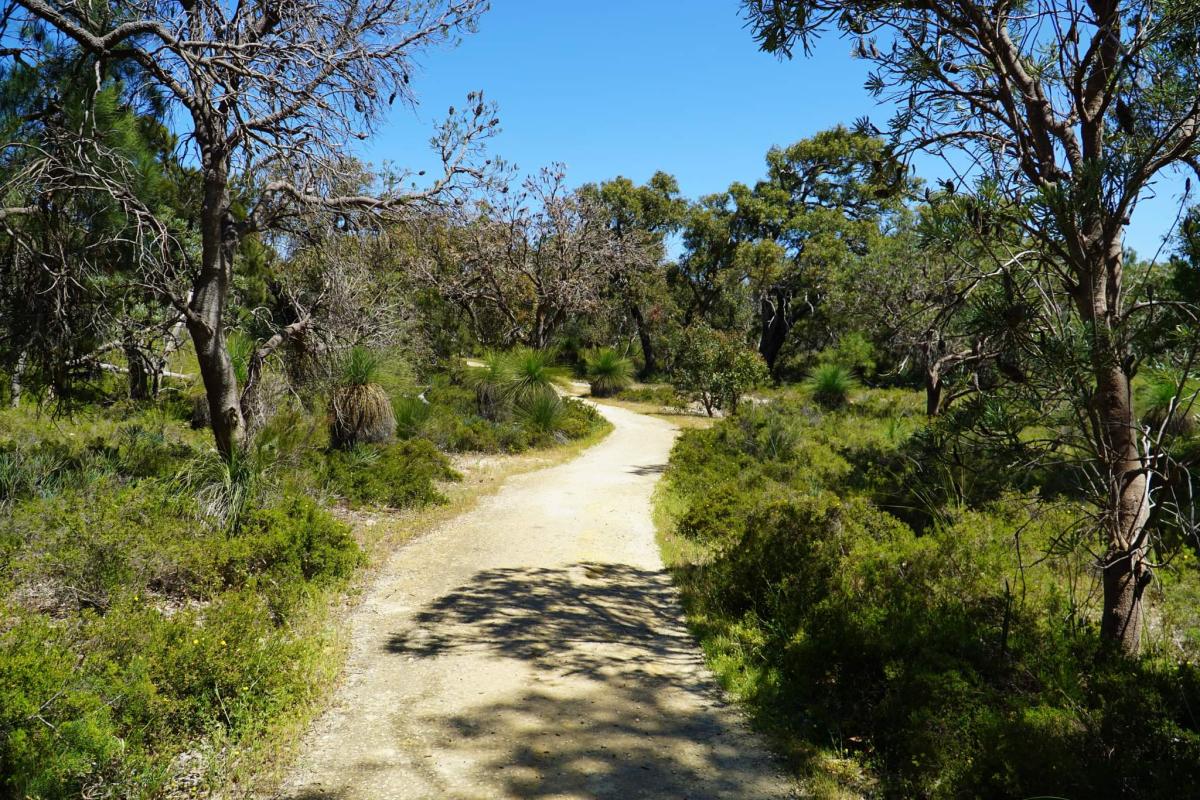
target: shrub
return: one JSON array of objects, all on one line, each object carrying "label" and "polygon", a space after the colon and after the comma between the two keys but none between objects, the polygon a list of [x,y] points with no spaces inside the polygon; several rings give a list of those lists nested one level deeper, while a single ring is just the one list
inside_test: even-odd
[{"label": "shrub", "polygon": [[513,367],[510,358],[504,354],[494,351],[490,351],[484,354],[481,366],[471,368],[467,374],[469,383],[475,393],[478,415],[493,422],[501,420],[507,415],[514,377]]},{"label": "shrub", "polygon": [[429,421],[433,414],[433,407],[429,402],[419,397],[406,397],[398,397],[393,403],[393,411],[396,422],[396,436],[401,439],[410,439],[423,434]]},{"label": "shrub", "polygon": [[552,391],[531,392],[517,402],[516,409],[517,415],[522,424],[537,436],[544,438],[566,438],[562,436],[562,428],[566,413],[563,401]]},{"label": "shrub", "polygon": [[768,378],[766,366],[760,355],[732,335],[703,326],[694,326],[681,332],[675,346],[672,380],[678,390],[701,404],[710,417],[719,409],[735,412],[743,395]]},{"label": "shrub", "polygon": [[611,348],[601,348],[584,355],[585,374],[590,384],[592,396],[600,397],[611,397],[632,385],[634,371],[632,362]]},{"label": "shrub", "polygon": [[340,385],[334,389],[330,402],[330,439],[335,447],[347,448],[364,443],[377,443],[387,441],[395,433],[396,423],[390,401],[383,389],[373,382],[379,370],[379,361],[365,348],[354,347],[343,366]]},{"label": "shrub", "polygon": [[[915,412],[886,393],[872,393],[856,408],[819,414],[788,400],[750,409],[707,430],[683,432],[673,451],[665,482],[677,532],[702,549],[692,562],[674,567],[690,618],[716,671],[765,724],[809,752],[831,743],[840,754],[857,752],[876,771],[879,796],[947,798],[1018,796],[1165,796],[1200,779],[1200,725],[1190,711],[1200,694],[1196,666],[1176,656],[1097,662],[1095,610],[1078,578],[1094,569],[1092,556],[1069,535],[1088,514],[1079,504],[1009,491],[942,508],[920,533],[874,504],[872,496],[913,497],[912,472],[872,472],[872,464],[909,446],[885,424]],[[1175,649],[1188,637],[1163,630]]]},{"label": "shrub", "polygon": [[814,368],[804,383],[815,401],[826,408],[837,408],[845,404],[856,387],[856,383],[847,368],[837,364],[828,363],[819,365]]},{"label": "shrub", "polygon": [[383,446],[362,445],[350,451],[331,451],[327,456],[325,471],[326,486],[354,506],[374,505],[398,508],[415,507],[444,502],[445,498],[436,488],[435,481],[459,479],[459,475],[450,467],[449,460],[427,439],[416,439]]}]

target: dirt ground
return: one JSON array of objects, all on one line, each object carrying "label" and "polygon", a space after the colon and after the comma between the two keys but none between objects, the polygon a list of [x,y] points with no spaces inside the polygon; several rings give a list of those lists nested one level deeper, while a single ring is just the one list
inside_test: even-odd
[{"label": "dirt ground", "polygon": [[650,510],[650,494],[666,463],[677,429],[663,420],[606,405],[600,409],[616,428],[606,439],[566,464],[512,477],[494,496],[395,553],[350,620],[352,641],[346,675],[328,712],[312,727],[278,796],[290,800],[565,798],[791,798],[790,784],[736,712],[724,703],[689,632],[656,548]]}]

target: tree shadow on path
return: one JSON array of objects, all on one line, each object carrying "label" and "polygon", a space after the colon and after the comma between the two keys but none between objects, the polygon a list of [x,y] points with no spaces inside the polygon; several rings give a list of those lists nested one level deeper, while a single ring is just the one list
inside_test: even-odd
[{"label": "tree shadow on path", "polygon": [[[511,568],[482,571],[464,585],[439,598],[414,616],[411,627],[392,635],[385,646],[392,654],[421,659],[483,653],[524,662],[535,670],[536,678],[509,695],[443,716],[424,716],[409,722],[438,744],[439,758],[472,760],[472,772],[506,797],[667,798],[772,798],[785,796],[772,760],[758,750],[758,743],[733,720],[703,667],[697,646],[682,623],[674,588],[665,572],[617,564],[583,563],[560,568]],[[423,778],[435,787],[439,777],[429,773]]]}]

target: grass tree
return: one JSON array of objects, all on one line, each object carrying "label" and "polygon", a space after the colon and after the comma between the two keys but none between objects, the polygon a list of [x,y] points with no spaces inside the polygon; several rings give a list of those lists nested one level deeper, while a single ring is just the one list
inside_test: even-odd
[{"label": "grass tree", "polygon": [[605,347],[597,349],[584,355],[584,364],[587,378],[591,388],[591,395],[598,397],[610,397],[629,387],[633,381],[634,368],[632,362],[614,349]]},{"label": "grass tree", "polygon": [[389,397],[377,382],[379,371],[379,360],[364,348],[357,347],[352,349],[343,366],[340,383],[333,390],[330,400],[330,439],[333,446],[340,449],[349,449],[359,444],[384,442],[392,438],[396,429],[396,421]]},{"label": "grass tree", "polygon": [[899,157],[917,150],[955,155],[949,161],[993,183],[1052,266],[1044,288],[1072,310],[1085,334],[1087,384],[1078,405],[1094,473],[1103,591],[1101,636],[1119,652],[1138,653],[1143,625],[1143,595],[1152,577],[1149,556],[1155,456],[1144,449],[1130,387],[1139,360],[1131,345],[1130,327],[1161,304],[1151,297],[1130,301],[1123,243],[1126,228],[1151,183],[1172,167],[1200,169],[1200,7],[1192,0],[1045,0],[1034,4],[984,0],[746,0],[744,7],[761,48],[786,57],[798,46],[808,51],[819,34],[834,29],[852,42],[853,52],[873,65],[866,87],[898,108],[889,129]]}]

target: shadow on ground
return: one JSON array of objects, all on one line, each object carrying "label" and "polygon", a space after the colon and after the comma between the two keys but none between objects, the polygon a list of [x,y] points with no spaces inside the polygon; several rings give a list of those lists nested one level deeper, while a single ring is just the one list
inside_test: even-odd
[{"label": "shadow on ground", "polygon": [[[389,652],[410,658],[432,658],[463,653],[485,653],[525,662],[536,668],[538,679],[512,695],[446,716],[422,716],[408,724],[439,744],[441,759],[469,758],[494,791],[507,797],[668,798],[774,798],[771,765],[734,725],[702,670],[696,646],[681,621],[674,589],[666,573],[616,564],[582,563],[559,569],[499,569],[484,571],[415,615],[411,628],[395,633],[386,644]],[[447,791],[432,766],[421,777],[432,790]]]},{"label": "shadow on ground", "polygon": [[386,649],[397,655],[431,657],[455,651],[487,649],[500,656],[532,662],[537,666],[606,680],[616,668],[626,675],[642,666],[659,667],[697,663],[696,644],[681,623],[674,587],[667,573],[618,564],[582,563],[559,569],[535,568],[506,568],[478,572],[468,583],[441,597],[413,617],[413,626],[390,637]]},{"label": "shadow on ground", "polygon": [[[772,761],[726,709],[703,667],[696,645],[682,623],[674,588],[665,572],[618,564],[581,563],[558,568],[513,568],[482,571],[411,616],[409,626],[392,634],[384,645],[401,675],[410,661],[464,657],[463,669],[482,658],[491,668],[515,678],[501,689],[467,693],[468,698],[445,708],[420,700],[389,714],[397,747],[388,764],[359,761],[349,774],[314,776],[319,782],[286,796],[291,800],[360,800],[364,798],[452,798],[459,800],[504,798],[689,799],[763,800],[788,796]],[[470,671],[462,679],[468,684],[477,677]]]}]

